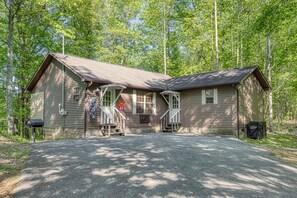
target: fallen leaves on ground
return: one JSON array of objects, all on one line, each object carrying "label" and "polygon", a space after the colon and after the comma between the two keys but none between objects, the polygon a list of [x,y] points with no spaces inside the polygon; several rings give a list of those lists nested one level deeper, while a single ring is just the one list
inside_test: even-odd
[{"label": "fallen leaves on ground", "polygon": [[20,175],[20,173],[27,159],[30,149],[30,144],[19,143],[11,140],[0,135],[0,191],[1,197],[10,197],[11,195],[12,190],[16,187],[19,181]]}]

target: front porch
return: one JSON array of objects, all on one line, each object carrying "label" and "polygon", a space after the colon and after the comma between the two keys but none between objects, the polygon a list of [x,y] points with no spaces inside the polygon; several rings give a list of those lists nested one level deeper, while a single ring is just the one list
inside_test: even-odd
[{"label": "front porch", "polygon": [[160,117],[160,128],[161,132],[177,132],[179,129],[181,125],[180,119],[180,114],[181,110],[180,106],[181,102],[180,96],[180,92],[177,92],[168,90],[160,93],[164,99],[168,106],[168,108],[166,112]]},{"label": "front porch", "polygon": [[98,93],[99,93],[100,104],[99,109],[100,107],[100,121],[99,128],[103,136],[107,136],[106,135],[110,136],[111,132],[116,133],[120,135],[126,135],[125,128],[125,122],[127,118],[126,117],[117,107],[116,109],[116,103],[118,100],[121,94],[126,87],[121,85],[113,84],[107,84],[109,85],[105,85],[101,86],[94,91]]}]

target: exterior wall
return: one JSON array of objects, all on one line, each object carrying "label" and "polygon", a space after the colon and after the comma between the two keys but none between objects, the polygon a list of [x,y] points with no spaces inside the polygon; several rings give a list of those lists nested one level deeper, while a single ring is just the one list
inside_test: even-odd
[{"label": "exterior wall", "polygon": [[33,119],[40,119],[44,120],[44,92],[39,92],[31,94],[31,104],[30,109],[31,107],[30,118]]},{"label": "exterior wall", "polygon": [[[43,113],[44,121],[44,130],[46,138],[82,136],[84,135],[84,127],[85,129],[84,120],[85,120],[84,111],[85,85],[80,81],[82,80],[65,67],[65,108],[67,111],[67,115],[62,117],[59,113],[59,106],[62,102],[62,83],[63,73],[62,66],[58,61],[53,60],[45,71],[33,90],[32,93],[44,92],[44,109]],[[79,86],[78,94],[79,92],[79,97],[78,101],[74,100],[74,87]],[[34,111],[34,108],[31,110]]]},{"label": "exterior wall", "polygon": [[227,134],[235,134],[237,128],[236,99],[236,90],[231,86],[225,86],[223,87],[217,87],[218,97],[218,104],[206,104],[202,105],[202,89],[198,89],[186,90],[181,93],[181,128],[179,132],[193,133],[202,134],[214,133]]},{"label": "exterior wall", "polygon": [[239,124],[240,130],[242,133],[245,129],[245,125],[250,121],[264,121],[264,92],[261,86],[255,76],[252,74],[246,79],[244,81],[240,87],[239,88]]},{"label": "exterior wall", "polygon": [[[168,107],[162,96],[161,96],[159,92],[156,92],[156,114],[150,115],[150,123],[140,123],[140,115],[142,114],[133,114],[133,109],[132,98],[133,90],[131,89],[127,89],[122,95],[122,97],[125,102],[125,112],[124,110],[125,115],[129,118],[126,122],[126,125],[128,129],[128,132],[138,133],[139,132],[147,131],[149,132],[153,130],[154,131],[160,131],[160,118],[166,111]],[[146,92],[148,93],[152,91],[146,91],[136,90],[136,94],[139,92]]]},{"label": "exterior wall", "polygon": [[[150,115],[150,123],[140,123],[140,114],[133,114],[133,89],[127,88],[121,94],[119,98],[116,102],[116,107],[119,100],[124,100],[125,104],[124,109],[125,110],[120,112],[126,117],[126,133],[136,133],[147,132],[160,131],[160,118],[167,109],[167,105],[161,95],[156,91],[156,115]],[[94,90],[101,85],[94,85],[89,88],[87,92],[87,96],[85,102],[85,106],[87,114],[87,135],[99,135],[102,133],[99,131],[100,127],[101,118],[100,103],[100,99],[98,94],[94,94]],[[96,117],[92,119],[89,115],[89,102],[92,97],[96,97]],[[136,90],[136,93],[141,91],[142,92],[152,92],[149,91]]]}]

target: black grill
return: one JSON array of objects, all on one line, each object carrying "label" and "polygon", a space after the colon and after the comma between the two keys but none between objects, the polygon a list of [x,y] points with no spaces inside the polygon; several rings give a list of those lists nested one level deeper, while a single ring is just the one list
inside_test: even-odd
[{"label": "black grill", "polygon": [[44,123],[42,119],[30,119],[26,122],[26,126],[30,128],[39,128],[44,126]]}]

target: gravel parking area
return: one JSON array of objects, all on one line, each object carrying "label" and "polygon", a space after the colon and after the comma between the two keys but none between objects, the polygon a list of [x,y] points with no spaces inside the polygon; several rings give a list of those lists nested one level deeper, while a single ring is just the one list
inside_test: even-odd
[{"label": "gravel parking area", "polygon": [[52,141],[34,144],[28,161],[22,175],[22,182],[15,190],[14,197],[122,197],[258,197],[296,197],[297,181],[297,168],[276,159],[267,152],[251,146],[231,137],[209,136],[199,136],[164,134],[150,134],[146,135],[115,136],[110,138],[101,137],[95,138]]}]

